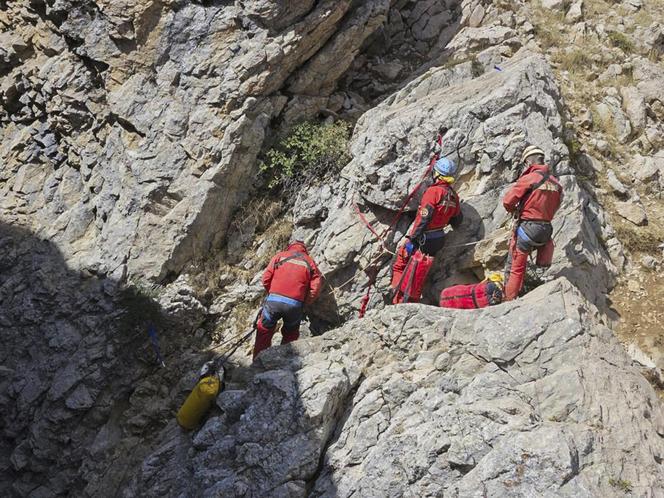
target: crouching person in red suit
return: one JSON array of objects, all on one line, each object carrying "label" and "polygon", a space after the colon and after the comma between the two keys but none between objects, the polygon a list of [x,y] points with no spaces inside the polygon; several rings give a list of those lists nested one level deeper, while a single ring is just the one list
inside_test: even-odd
[{"label": "crouching person in red suit", "polygon": [[309,255],[303,241],[296,240],[289,245],[285,251],[279,253],[273,257],[265,271],[262,280],[263,285],[268,294],[264,302],[261,314],[256,326],[257,332],[253,355],[254,359],[262,351],[271,346],[273,336],[276,330],[277,322],[281,319],[283,323],[281,330],[283,344],[298,340],[300,324],[303,316],[303,306],[316,300],[322,287],[322,276],[315,263]]}]

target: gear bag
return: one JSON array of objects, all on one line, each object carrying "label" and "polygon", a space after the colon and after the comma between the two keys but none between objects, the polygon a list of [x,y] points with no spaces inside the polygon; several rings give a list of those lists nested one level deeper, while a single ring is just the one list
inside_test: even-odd
[{"label": "gear bag", "polygon": [[419,302],[427,275],[430,269],[433,264],[434,258],[425,254],[417,249],[410,258],[401,278],[397,291],[393,299],[393,304],[397,304],[407,302]]},{"label": "gear bag", "polygon": [[494,282],[486,281],[477,284],[463,285],[457,285],[445,289],[441,292],[439,305],[440,307],[461,309],[474,309],[483,308],[492,305],[500,304],[503,299],[503,291],[502,286]]}]

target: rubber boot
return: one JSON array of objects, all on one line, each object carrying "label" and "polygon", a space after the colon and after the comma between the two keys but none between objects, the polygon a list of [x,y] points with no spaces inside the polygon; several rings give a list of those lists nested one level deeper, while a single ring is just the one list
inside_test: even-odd
[{"label": "rubber boot", "polygon": [[270,347],[272,342],[272,338],[276,330],[276,326],[270,329],[264,326],[262,322],[262,315],[256,325],[257,332],[256,335],[256,339],[253,354],[253,360],[257,357],[259,353],[266,349]]}]

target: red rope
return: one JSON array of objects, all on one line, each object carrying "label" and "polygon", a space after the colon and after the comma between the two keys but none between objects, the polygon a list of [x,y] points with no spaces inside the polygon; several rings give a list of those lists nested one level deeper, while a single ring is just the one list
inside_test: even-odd
[{"label": "red rope", "polygon": [[[417,193],[428,176],[431,172],[435,164],[439,157],[439,153],[435,153],[432,157],[427,168],[421,177],[420,180],[415,187],[410,193],[388,226],[384,229],[382,234],[379,234],[368,221],[364,215],[360,210],[359,206],[356,202],[354,205],[355,210],[361,220],[374,236],[384,245],[384,240],[388,233],[395,228],[409,203]],[[442,135],[439,134],[436,141],[438,145],[442,145]]]},{"label": "red rope", "polygon": [[354,207],[355,211],[360,219],[374,236],[380,241],[383,248],[387,249],[384,242],[385,234],[381,235],[376,231],[366,218],[359,208],[358,204],[355,202]]},{"label": "red rope", "polygon": [[[381,244],[383,248],[387,250],[384,240],[389,232],[395,228],[406,208],[410,202],[419,190],[426,179],[431,172],[435,164],[439,157],[439,153],[435,152],[432,157],[427,168],[421,177],[415,188],[411,191],[399,210],[393,218],[390,224],[383,231],[380,235],[369,222],[361,211],[357,203],[354,204],[355,211],[358,215],[360,219]],[[365,295],[362,299],[359,314],[359,318],[363,318],[367,309],[370,296],[371,287],[375,285],[377,272],[374,272],[374,276],[370,277]],[[442,133],[439,133],[436,140],[438,145],[442,147]]]},{"label": "red rope", "polygon": [[365,315],[370,297],[370,293],[372,286],[373,285],[369,285],[367,288],[366,294],[365,295],[362,299],[360,308],[359,313],[359,318],[363,318]]}]

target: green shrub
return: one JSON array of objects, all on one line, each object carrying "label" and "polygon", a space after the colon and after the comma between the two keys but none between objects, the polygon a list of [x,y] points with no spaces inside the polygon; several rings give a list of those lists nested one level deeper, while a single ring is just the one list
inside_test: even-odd
[{"label": "green shrub", "polygon": [[333,124],[320,124],[309,122],[304,122],[295,126],[270,149],[265,153],[260,163],[260,171],[269,189],[273,191],[291,191],[313,183],[320,179],[338,172],[351,159],[348,147],[351,129],[350,124],[342,121],[338,121]]},{"label": "green shrub", "polygon": [[635,47],[633,41],[629,37],[622,33],[617,31],[609,31],[608,34],[609,41],[611,45],[620,49],[625,53],[629,54],[633,52]]},{"label": "green shrub", "polygon": [[621,490],[626,493],[630,493],[632,490],[632,486],[631,482],[623,479],[610,478],[609,480],[609,484],[613,487]]}]

